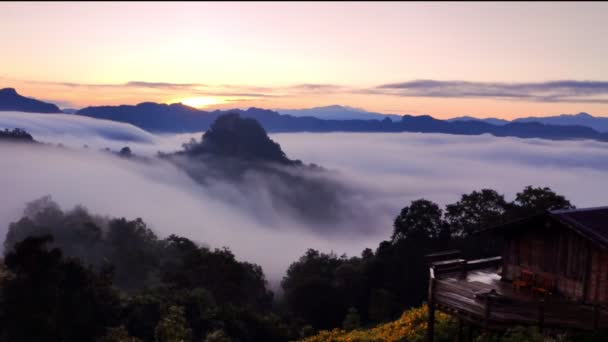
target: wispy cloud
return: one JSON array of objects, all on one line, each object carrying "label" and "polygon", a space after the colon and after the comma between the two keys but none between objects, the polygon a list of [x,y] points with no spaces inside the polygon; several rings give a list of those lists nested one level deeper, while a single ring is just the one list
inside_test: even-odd
[{"label": "wispy cloud", "polygon": [[349,91],[351,88],[335,84],[322,84],[304,83],[302,84],[297,84],[293,86],[287,87],[289,89],[304,92],[334,92]]},{"label": "wispy cloud", "polygon": [[344,92],[352,92],[351,88],[345,86],[334,84],[317,84],[307,83],[291,85],[269,86],[244,85],[234,84],[219,84],[215,85],[200,83],[181,83],[146,81],[130,81],[123,83],[90,83],[62,82],[27,80],[22,81],[26,83],[73,88],[127,89],[131,90],[140,89],[152,89],[170,92],[180,91],[191,95],[229,97],[258,98],[296,96],[304,94],[310,94]]},{"label": "wispy cloud", "polygon": [[111,94],[117,92],[150,96],[152,89],[157,96],[172,97],[201,96],[244,99],[291,98],[339,94],[362,95],[384,95],[404,97],[449,98],[480,98],[511,101],[520,101],[550,103],[575,103],[608,104],[608,81],[580,80],[560,80],[540,82],[480,82],[460,80],[448,81],[425,79],[412,80],[403,82],[382,84],[377,86],[361,87],[330,83],[298,83],[266,86],[262,85],[244,84],[181,83],[152,81],[130,81],[122,83],[85,83],[24,80],[19,81],[0,77],[1,80],[47,85],[54,88],[82,88],[86,91]]},{"label": "wispy cloud", "polygon": [[206,87],[207,85],[199,83],[178,83],[156,82],[134,81],[130,81],[123,85],[129,87],[150,88],[173,89],[184,89],[202,87]]},{"label": "wispy cloud", "polygon": [[471,98],[486,98],[533,101],[538,102],[562,102],[585,103],[608,103],[608,81],[590,81],[564,80],[541,82],[517,83],[487,82],[453,81],[423,80],[406,81],[408,82],[384,84],[368,90],[365,92],[375,94],[384,94],[411,97]]},{"label": "wispy cloud", "polygon": [[181,83],[159,82],[131,81],[124,83],[89,83],[67,82],[58,82],[44,81],[26,80],[25,83],[40,84],[62,86],[66,87],[77,88],[83,87],[84,88],[143,88],[166,89],[188,89],[202,87],[206,87],[207,85],[199,83]]}]

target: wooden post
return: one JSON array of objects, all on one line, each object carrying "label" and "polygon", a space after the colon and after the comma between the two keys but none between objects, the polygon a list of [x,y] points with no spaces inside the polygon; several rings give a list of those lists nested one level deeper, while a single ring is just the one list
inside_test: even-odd
[{"label": "wooden post", "polygon": [[459,314],[458,317],[458,332],[457,341],[459,342],[463,342],[463,320]]},{"label": "wooden post", "polygon": [[472,324],[469,324],[468,333],[468,339],[467,337],[468,342],[472,342],[473,340],[473,330],[474,328]]},{"label": "wooden post", "polygon": [[485,299],[485,309],[483,327],[483,332],[484,334],[488,333],[489,329],[489,322],[491,314],[492,300],[490,296],[486,296]]},{"label": "wooden post", "polygon": [[544,321],[544,299],[540,299],[538,304],[538,323],[539,331],[541,332],[543,331]]},{"label": "wooden post", "polygon": [[429,284],[428,293],[428,317],[427,328],[428,342],[434,342],[434,334],[435,312],[435,284],[434,271],[432,267],[430,270]]},{"label": "wooden post", "polygon": [[466,279],[467,275],[467,261],[465,260],[464,259],[461,263],[460,268],[461,266],[461,275],[462,279]]},{"label": "wooden post", "polygon": [[599,322],[600,314],[599,305],[596,303],[594,303],[593,308],[593,320],[592,318],[593,326],[593,330],[595,331],[597,330],[599,326]]}]

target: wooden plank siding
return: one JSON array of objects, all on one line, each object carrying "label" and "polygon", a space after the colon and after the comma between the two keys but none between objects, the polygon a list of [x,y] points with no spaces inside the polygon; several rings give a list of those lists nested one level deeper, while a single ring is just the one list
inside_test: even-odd
[{"label": "wooden plank siding", "polygon": [[587,295],[585,301],[592,303],[597,303],[608,304],[608,252],[601,249],[595,248],[592,252],[589,283]]},{"label": "wooden plank siding", "polygon": [[559,294],[570,300],[592,302],[604,302],[608,299],[606,291],[608,284],[608,271],[607,267],[608,255],[605,250],[597,247],[578,234],[564,227],[557,225],[544,226],[505,236],[505,247],[503,255],[503,279],[512,281],[519,275],[522,269],[527,269],[538,275],[550,276],[556,278],[556,289]]}]

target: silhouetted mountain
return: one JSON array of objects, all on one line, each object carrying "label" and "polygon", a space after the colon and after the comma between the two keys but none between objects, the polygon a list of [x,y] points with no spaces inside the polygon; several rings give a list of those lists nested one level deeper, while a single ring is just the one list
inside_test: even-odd
[{"label": "silhouetted mountain", "polygon": [[241,118],[237,112],[220,115],[204,134],[201,143],[195,141],[184,144],[184,151],[180,153],[193,157],[204,155],[225,158],[232,158],[246,161],[265,162],[273,162],[285,165],[291,165],[295,163],[286,157],[279,144],[270,139],[263,128],[255,119],[249,118]]},{"label": "silhouetted mountain", "polygon": [[502,119],[494,118],[477,118],[469,116],[460,116],[462,117],[457,117],[449,119],[446,120],[451,122],[458,121],[479,121],[495,125],[501,125],[508,124],[510,121]]},{"label": "silhouetted mountain", "polygon": [[360,109],[346,106],[334,105],[329,106],[302,109],[276,109],[277,112],[298,117],[309,116],[321,119],[342,120],[368,120],[389,118],[396,121],[400,120],[401,115],[370,112]]},{"label": "silhouetted mountain", "polygon": [[0,90],[0,111],[18,111],[25,112],[48,113],[63,113],[56,105],[31,98],[29,98],[19,95],[14,88],[5,88]]},{"label": "silhouetted mountain", "polygon": [[453,134],[475,135],[487,133],[497,136],[509,136],[525,138],[564,139],[587,139],[608,140],[608,134],[598,132],[588,127],[578,126],[547,125],[536,122],[512,122],[500,126],[481,121],[453,121],[439,120],[427,115],[416,116],[403,115],[400,120],[394,121],[388,118],[380,120],[325,120],[314,117],[298,117],[280,114],[275,111],[257,108],[250,108],[246,110],[213,111],[207,112],[180,104],[170,104],[142,103],[135,106],[116,106],[88,107],[77,112],[80,115],[113,120],[130,123],[144,129],[157,132],[194,132],[207,130],[213,121],[223,114],[230,112],[239,113],[241,117],[256,119],[267,131],[274,132],[426,132]]},{"label": "silhouetted mountain", "polygon": [[282,150],[279,144],[270,139],[262,126],[253,118],[243,117],[237,112],[222,114],[213,122],[200,141],[194,139],[183,145],[183,150],[169,154],[159,153],[159,157],[169,161],[181,168],[193,179],[202,184],[216,185],[225,182],[236,185],[240,193],[236,194],[235,200],[259,201],[261,197],[271,202],[273,207],[288,215],[292,215],[298,219],[321,224],[337,222],[347,216],[362,215],[361,221],[370,216],[363,209],[352,214],[353,189],[345,182],[341,182],[338,177],[331,177],[332,173],[314,164],[306,165],[298,160],[290,160]]},{"label": "silhouetted mountain", "polygon": [[582,112],[578,114],[564,114],[556,116],[544,117],[530,117],[513,120],[513,122],[539,122],[554,125],[562,125],[567,126],[576,125],[589,127],[601,132],[608,132],[608,118],[604,117],[595,117],[587,113]]},{"label": "silhouetted mountain", "polygon": [[509,123],[522,122],[539,122],[548,125],[571,126],[583,126],[591,128],[599,132],[608,132],[608,118],[602,117],[595,117],[587,113],[582,112],[578,114],[564,114],[556,116],[542,117],[532,117],[520,118],[510,121],[502,119],[492,118],[478,118],[467,116],[458,117],[446,120],[451,122],[458,121],[477,121],[484,122],[496,125],[504,125]]},{"label": "silhouetted mountain", "polygon": [[86,116],[123,122],[130,123],[143,129],[155,132],[195,132],[207,129],[212,121],[219,115],[210,118],[208,113],[179,103],[169,105],[147,102],[134,105],[107,106],[91,107],[87,107],[80,110],[75,114]]}]

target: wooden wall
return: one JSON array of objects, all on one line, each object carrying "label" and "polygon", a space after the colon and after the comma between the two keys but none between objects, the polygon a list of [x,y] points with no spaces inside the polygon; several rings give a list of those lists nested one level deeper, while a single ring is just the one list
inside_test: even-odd
[{"label": "wooden wall", "polygon": [[597,303],[608,303],[608,251],[601,249],[594,249],[591,258],[591,273],[590,273],[588,289],[586,297],[586,302]]},{"label": "wooden wall", "polygon": [[505,247],[503,253],[503,279],[512,280],[517,277],[524,268],[536,273],[555,277],[557,290],[561,295],[574,300],[594,302],[596,297],[600,301],[608,300],[607,292],[608,282],[608,253],[597,248],[587,240],[568,228],[553,224],[546,223],[542,225],[510,234],[505,237]]}]

